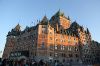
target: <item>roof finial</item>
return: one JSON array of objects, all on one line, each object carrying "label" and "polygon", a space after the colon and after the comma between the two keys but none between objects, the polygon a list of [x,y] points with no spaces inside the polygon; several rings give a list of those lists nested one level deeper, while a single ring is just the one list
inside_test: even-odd
[{"label": "roof finial", "polygon": [[20,31],[21,30],[20,27],[21,27],[19,23],[18,23],[14,29],[16,31]]},{"label": "roof finial", "polygon": [[86,30],[88,34],[90,33],[88,27],[87,30]]},{"label": "roof finial", "polygon": [[59,11],[60,13],[60,9],[59,7]]},{"label": "roof finial", "polygon": [[45,16],[46,18],[46,14],[45,12]]}]

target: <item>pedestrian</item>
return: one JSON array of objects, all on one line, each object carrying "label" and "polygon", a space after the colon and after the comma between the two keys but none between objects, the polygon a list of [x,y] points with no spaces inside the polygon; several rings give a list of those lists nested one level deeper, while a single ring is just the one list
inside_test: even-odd
[{"label": "pedestrian", "polygon": [[26,61],[26,59],[21,59],[20,62],[19,66],[29,66]]},{"label": "pedestrian", "polygon": [[38,65],[41,66],[45,66],[45,62],[44,64],[43,59],[40,60]]},{"label": "pedestrian", "polygon": [[7,59],[4,59],[2,62],[1,66],[7,66]]},{"label": "pedestrian", "polygon": [[31,65],[33,66],[37,66],[39,64],[34,60],[32,60]]}]

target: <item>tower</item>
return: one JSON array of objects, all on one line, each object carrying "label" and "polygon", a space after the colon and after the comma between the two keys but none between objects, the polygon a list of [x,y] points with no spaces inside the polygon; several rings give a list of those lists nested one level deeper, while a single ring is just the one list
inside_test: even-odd
[{"label": "tower", "polygon": [[70,26],[70,20],[69,15],[67,18],[64,14],[64,13],[59,10],[55,15],[51,17],[50,22],[53,26],[54,27],[55,27],[56,31],[58,26],[59,28],[58,27],[59,30],[64,29],[68,29]]}]

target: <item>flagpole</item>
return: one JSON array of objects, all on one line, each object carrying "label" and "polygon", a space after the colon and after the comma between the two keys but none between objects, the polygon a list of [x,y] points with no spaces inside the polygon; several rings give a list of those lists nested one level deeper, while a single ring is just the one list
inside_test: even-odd
[{"label": "flagpole", "polygon": [[0,59],[2,55],[1,56],[2,52],[1,50],[0,53]]}]

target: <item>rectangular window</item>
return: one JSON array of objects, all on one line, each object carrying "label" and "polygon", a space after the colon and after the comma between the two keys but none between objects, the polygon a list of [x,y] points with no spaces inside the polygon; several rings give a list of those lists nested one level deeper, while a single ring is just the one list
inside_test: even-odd
[{"label": "rectangular window", "polygon": [[50,37],[50,40],[52,40],[52,37]]},{"label": "rectangular window", "polygon": [[55,53],[55,57],[59,56],[58,55],[58,53]]},{"label": "rectangular window", "polygon": [[52,53],[50,51],[50,56],[52,56]]},{"label": "rectangular window", "polygon": [[55,49],[57,49],[57,45],[55,45]]},{"label": "rectangular window", "polygon": [[50,49],[53,49],[53,45],[50,45]]},{"label": "rectangular window", "polygon": [[61,46],[61,50],[64,50],[65,48],[66,47],[62,44]]},{"label": "rectangular window", "polygon": [[72,50],[71,47],[68,47],[68,51],[71,51]]},{"label": "rectangular window", "polygon": [[61,45],[61,50],[63,50],[63,45]]},{"label": "rectangular window", "polygon": [[78,48],[75,47],[75,51],[78,51]]},{"label": "rectangular window", "polygon": [[79,57],[77,53],[75,56],[77,57],[75,58]]},{"label": "rectangular window", "polygon": [[42,42],[41,48],[45,48],[44,42]]},{"label": "rectangular window", "polygon": [[63,51],[65,48],[65,46],[63,46]]}]

